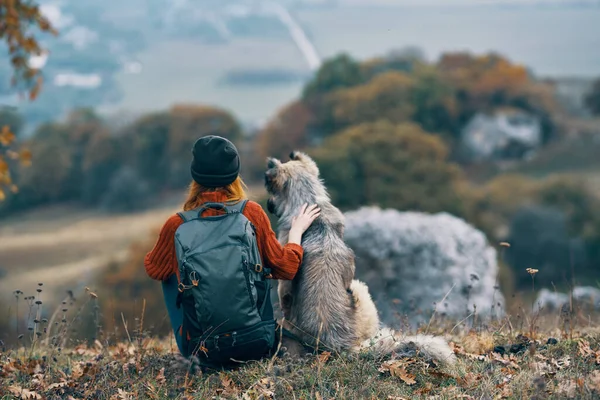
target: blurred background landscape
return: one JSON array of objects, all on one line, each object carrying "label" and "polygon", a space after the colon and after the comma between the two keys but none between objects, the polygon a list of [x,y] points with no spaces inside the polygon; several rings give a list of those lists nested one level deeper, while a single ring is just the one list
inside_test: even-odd
[{"label": "blurred background landscape", "polygon": [[[135,320],[143,308],[156,333],[169,332],[159,284],[146,277],[142,258],[152,247],[163,221],[181,206],[189,180],[190,148],[198,137],[213,133],[232,139],[239,148],[251,198],[265,204],[262,176],[267,155],[286,159],[291,150],[303,150],[315,158],[336,206],[349,213],[372,205],[401,212],[397,224],[416,224],[403,233],[383,221],[374,233],[357,226],[349,234],[361,259],[356,273],[383,294],[377,305],[395,304],[401,313],[432,310],[432,299],[421,299],[419,304],[389,279],[401,276],[411,285],[445,293],[454,283],[468,307],[479,284],[481,297],[503,296],[502,309],[513,311],[537,298],[549,308],[562,306],[573,289],[600,310],[600,0],[445,0],[323,0],[253,1],[231,0],[96,0],[40,1],[40,9],[58,31],[58,36],[40,35],[39,42],[47,51],[28,60],[31,68],[39,68],[45,81],[35,101],[21,100],[11,84],[12,68],[8,60],[0,62],[0,126],[8,126],[18,139],[15,147],[31,151],[31,166],[23,166],[7,157],[13,184],[2,186],[0,209],[0,331],[5,341],[27,327],[28,316],[1,318],[16,313],[15,290],[33,295],[42,282],[46,314],[61,303],[81,301],[86,286],[98,294],[98,328],[110,333],[123,327],[121,320]],[[438,220],[451,226],[381,249],[385,259],[371,259],[359,247],[364,235],[412,235],[425,222],[409,212],[447,213],[456,218]],[[468,246],[456,233],[464,222],[486,241]],[[427,282],[410,274],[428,264],[435,265]],[[385,261],[392,265],[388,276],[373,272]],[[533,292],[528,268],[538,269]],[[12,151],[0,141],[0,156]]]}]

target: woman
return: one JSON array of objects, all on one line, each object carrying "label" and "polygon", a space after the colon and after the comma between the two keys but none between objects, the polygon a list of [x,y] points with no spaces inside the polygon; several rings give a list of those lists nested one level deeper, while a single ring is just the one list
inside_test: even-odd
[{"label": "woman", "polygon": [[[206,203],[235,203],[246,199],[243,182],[239,176],[240,162],[236,147],[227,139],[216,136],[206,136],[197,140],[192,151],[191,175],[193,180],[190,186],[188,197],[183,206],[183,211],[196,210]],[[319,215],[320,211],[316,205],[308,207],[304,205],[293,221],[290,231],[288,243],[283,246],[279,243],[271,227],[269,219],[259,204],[249,200],[242,214],[256,227],[256,238],[261,260],[264,266],[271,269],[272,279],[292,280],[302,262],[303,252],[301,245],[302,235]],[[168,219],[162,228],[155,246],[145,257],[145,269],[150,278],[162,281],[164,298],[179,350],[183,353],[182,346],[181,328],[183,318],[182,311],[177,306],[179,272],[175,246],[175,232],[184,221],[176,214]],[[219,211],[209,208],[201,216],[216,216]]]}]

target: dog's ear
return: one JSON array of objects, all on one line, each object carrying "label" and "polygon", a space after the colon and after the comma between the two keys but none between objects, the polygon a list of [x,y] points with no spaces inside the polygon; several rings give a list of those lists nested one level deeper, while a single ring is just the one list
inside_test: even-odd
[{"label": "dog's ear", "polygon": [[319,175],[319,170],[315,162],[306,153],[298,151],[293,151],[290,155],[291,160],[296,161],[302,162],[314,175],[318,177]]},{"label": "dog's ear", "polygon": [[267,160],[267,168],[270,169],[278,168],[281,164],[280,160],[277,159],[272,157],[269,157]]},{"label": "dog's ear", "polygon": [[265,171],[265,178],[269,179],[269,180],[274,178],[277,174],[277,170],[276,168],[272,168]]}]

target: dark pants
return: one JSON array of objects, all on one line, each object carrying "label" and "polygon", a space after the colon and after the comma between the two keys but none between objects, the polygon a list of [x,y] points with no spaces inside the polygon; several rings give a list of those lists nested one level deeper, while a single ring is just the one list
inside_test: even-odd
[{"label": "dark pants", "polygon": [[183,316],[182,308],[177,309],[176,303],[178,292],[178,284],[177,277],[174,273],[170,278],[162,282],[162,286],[165,304],[167,309],[170,321],[179,351],[182,352],[182,338],[180,334],[180,328],[182,324]]}]

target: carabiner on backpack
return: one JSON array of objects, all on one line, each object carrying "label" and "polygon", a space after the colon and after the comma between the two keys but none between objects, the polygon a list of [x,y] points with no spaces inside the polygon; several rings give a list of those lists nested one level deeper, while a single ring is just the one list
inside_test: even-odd
[{"label": "carabiner on backpack", "polygon": [[189,278],[192,283],[192,285],[186,285],[181,282],[180,282],[178,286],[178,290],[183,293],[186,290],[198,286],[199,280],[196,271],[193,270],[189,275]]}]

